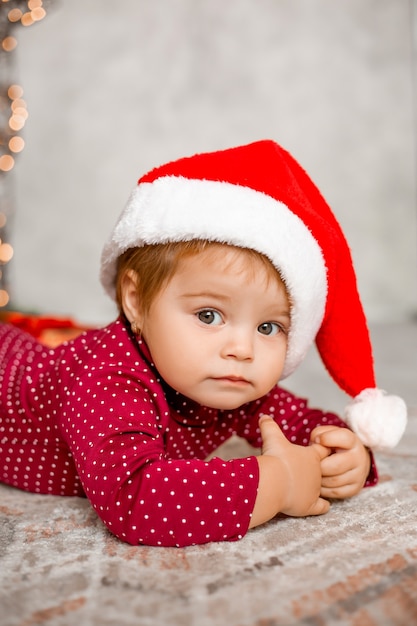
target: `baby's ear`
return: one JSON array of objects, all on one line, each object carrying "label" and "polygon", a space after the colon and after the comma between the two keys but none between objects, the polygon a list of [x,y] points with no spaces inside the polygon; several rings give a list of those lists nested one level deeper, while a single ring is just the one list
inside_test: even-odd
[{"label": "baby's ear", "polygon": [[121,280],[121,300],[123,312],[130,323],[135,322],[138,327],[141,328],[142,322],[142,317],[141,307],[139,306],[138,289],[138,278],[137,273],[130,268],[123,276]]}]

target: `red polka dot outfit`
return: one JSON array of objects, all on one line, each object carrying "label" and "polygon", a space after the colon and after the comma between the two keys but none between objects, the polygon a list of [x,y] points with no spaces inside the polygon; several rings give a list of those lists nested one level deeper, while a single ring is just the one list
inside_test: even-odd
[{"label": "red polka dot outfit", "polygon": [[[313,428],[319,424],[345,425],[337,416],[308,408],[305,402],[277,386],[265,397],[232,411],[223,411],[202,407],[175,392],[160,380],[145,344],[137,340],[119,318],[104,329],[91,331],[54,349],[47,348],[29,335],[10,325],[0,324],[0,481],[27,491],[46,494],[87,496],[99,516],[110,531],[122,540],[132,544],[179,546],[242,538],[248,529],[258,487],[258,464],[255,456],[227,461],[216,458],[205,462],[206,457],[234,434],[244,437],[252,445],[261,447],[258,419],[262,413],[272,413],[290,441],[305,445]],[[367,485],[377,482],[377,469],[373,466]]]}]

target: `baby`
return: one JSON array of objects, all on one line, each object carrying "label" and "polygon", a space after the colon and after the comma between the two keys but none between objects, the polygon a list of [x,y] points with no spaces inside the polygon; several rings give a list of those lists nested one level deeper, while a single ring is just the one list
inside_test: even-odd
[{"label": "baby", "polygon": [[[0,481],[36,493],[87,496],[109,531],[131,544],[177,546],[242,538],[248,530],[282,513],[293,516],[319,515],[329,510],[329,499],[351,497],[378,479],[370,448],[396,445],[405,427],[406,411],[402,400],[376,390],[368,331],[358,294],[349,250],[338,223],[313,183],[290,155],[271,140],[187,158],[163,165],[141,178],[103,251],[101,281],[120,309],[118,318],[104,329],[92,330],[52,350],[10,325],[0,325]],[[333,379],[355,399],[347,409],[345,422],[333,414],[314,409],[276,384],[296,369],[314,340]],[[209,455],[234,434],[244,438],[262,453],[226,461]]]}]

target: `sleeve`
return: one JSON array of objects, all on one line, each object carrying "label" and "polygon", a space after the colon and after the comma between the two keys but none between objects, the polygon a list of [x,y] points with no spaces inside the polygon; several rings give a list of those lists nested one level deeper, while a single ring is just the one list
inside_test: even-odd
[{"label": "sleeve", "polygon": [[[251,404],[249,410],[250,418],[244,425],[243,429],[236,433],[243,437],[253,446],[258,448],[263,445],[258,426],[259,417],[263,414],[271,414],[290,442],[305,446],[309,444],[311,432],[319,425],[333,425],[343,428],[349,428],[345,422],[336,414],[317,409],[310,408],[306,399],[300,398],[276,385],[267,395]],[[378,474],[374,456],[370,449],[371,461],[371,468],[364,487],[372,486],[378,483]]]},{"label": "sleeve", "polygon": [[166,419],[151,392],[117,374],[113,374],[104,380],[89,381],[88,387],[80,381],[72,388],[63,412],[62,425],[86,494],[98,515],[111,532],[122,540],[135,545],[183,546],[214,541],[238,540],[247,532],[256,497],[259,479],[258,463],[255,456],[227,461],[216,458],[206,462],[198,459],[170,460],[165,456],[164,437]]}]

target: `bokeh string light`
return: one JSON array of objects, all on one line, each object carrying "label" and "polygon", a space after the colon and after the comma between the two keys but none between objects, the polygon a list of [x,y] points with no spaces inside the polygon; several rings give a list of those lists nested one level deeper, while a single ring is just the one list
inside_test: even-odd
[{"label": "bokeh string light", "polygon": [[46,11],[52,0],[0,0],[0,310],[6,308],[10,305],[10,288],[8,278],[8,265],[13,256],[13,248],[10,242],[10,225],[14,209],[12,189],[12,171],[15,166],[16,156],[23,150],[25,143],[21,135],[28,117],[28,112],[26,102],[23,97],[23,88],[13,80],[14,70],[14,52],[18,43],[15,33],[17,26],[27,27],[40,21],[46,16]]}]

